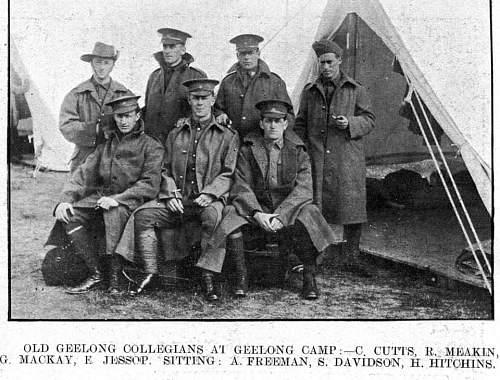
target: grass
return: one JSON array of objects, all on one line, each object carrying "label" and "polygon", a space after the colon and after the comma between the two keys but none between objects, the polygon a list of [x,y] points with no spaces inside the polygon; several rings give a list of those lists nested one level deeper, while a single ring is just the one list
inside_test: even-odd
[{"label": "grass", "polygon": [[11,317],[15,319],[490,319],[492,315],[491,299],[485,291],[467,287],[452,290],[433,287],[417,272],[410,271],[404,267],[373,260],[371,267],[375,275],[371,278],[362,278],[340,271],[334,253],[327,258],[318,275],[321,296],[318,301],[307,301],[300,298],[299,294],[301,283],[300,278],[293,276],[283,288],[258,286],[251,287],[249,295],[241,300],[232,298],[227,283],[222,283],[222,301],[216,305],[206,304],[198,286],[184,287],[171,287],[149,291],[137,297],[123,296],[111,296],[102,290],[93,291],[83,295],[70,295],[65,293],[61,287],[50,287],[45,285],[39,268],[45,251],[43,244],[54,222],[52,212],[67,175],[66,173],[42,172],[35,180],[31,175],[33,169],[15,164],[11,169]]}]

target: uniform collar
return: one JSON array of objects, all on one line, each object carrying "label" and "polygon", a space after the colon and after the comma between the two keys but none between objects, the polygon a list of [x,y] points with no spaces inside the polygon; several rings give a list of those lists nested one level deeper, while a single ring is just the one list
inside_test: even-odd
[{"label": "uniform collar", "polygon": [[[93,79],[93,77],[91,77],[91,78],[84,82],[80,84],[76,87],[76,92],[95,91],[95,87]],[[128,92],[127,88],[112,79],[111,80],[109,90],[109,91],[114,92],[119,91]]]},{"label": "uniform collar", "polygon": [[[259,75],[270,76],[271,72],[266,62],[265,62],[259,58],[257,70],[255,75]],[[242,72],[243,71],[240,66],[239,62],[236,62],[236,63],[232,65],[228,71],[228,73],[238,71],[238,72]]]},{"label": "uniform collar", "polygon": [[[342,87],[344,84],[349,83],[355,86],[359,85],[354,79],[350,77],[341,70],[340,71],[340,75],[332,82],[338,87]],[[314,83],[314,85],[324,87],[323,82],[324,81],[322,77],[320,76],[319,76]]]},{"label": "uniform collar", "polygon": [[284,143],[284,141],[283,137],[276,141],[272,141],[266,140],[264,137],[264,143],[266,147],[266,148],[277,147],[280,151],[283,147]]},{"label": "uniform collar", "polygon": [[113,132],[113,137],[116,137],[120,139],[126,136],[133,135],[131,136],[136,136],[142,134],[144,131],[144,123],[142,119],[139,119],[135,127],[131,132],[126,135],[124,135],[120,132],[116,126],[116,125],[113,121],[114,128],[115,128]]},{"label": "uniform collar", "polygon": [[94,86],[95,87],[99,86],[100,87],[106,90],[107,90],[109,85],[110,85],[112,81],[110,77],[110,81],[106,84],[99,83],[95,78],[93,75],[90,80]]},{"label": "uniform collar", "polygon": [[[281,150],[285,144],[293,145],[294,147],[301,146],[305,147],[305,144],[303,142],[293,130],[287,128],[285,132],[281,141],[282,145],[281,146]],[[243,143],[258,144],[265,145],[265,141],[262,133],[258,132],[251,132],[243,138]]]},{"label": "uniform collar", "polygon": [[[217,122],[213,114],[212,115],[210,122],[208,124],[207,128],[211,128],[214,127],[222,131],[224,130],[224,127],[218,123]],[[190,117],[186,118],[185,117],[182,125],[182,127],[186,127],[190,128],[194,126],[195,124],[194,120]]]},{"label": "uniform collar", "polygon": [[183,54],[181,62],[179,64],[172,68],[170,68],[167,64],[164,59],[163,53],[164,52],[161,51],[154,53],[153,56],[157,61],[162,69],[183,69],[190,65],[194,61],[194,57],[190,54],[189,53],[185,53]]}]

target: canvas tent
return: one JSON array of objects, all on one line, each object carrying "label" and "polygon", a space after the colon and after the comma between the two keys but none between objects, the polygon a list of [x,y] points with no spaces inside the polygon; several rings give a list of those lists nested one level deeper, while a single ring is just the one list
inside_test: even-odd
[{"label": "canvas tent", "polygon": [[325,1],[293,0],[269,3],[264,8],[261,1],[233,0],[220,0],[213,6],[199,0],[150,1],[92,0],[83,2],[67,1],[63,2],[19,0],[10,5],[11,61],[23,67],[23,71],[33,85],[27,97],[33,112],[33,122],[35,146],[39,155],[38,159],[43,166],[56,170],[67,169],[73,146],[65,141],[59,133],[57,124],[59,111],[64,95],[79,83],[90,77],[91,73],[89,65],[79,59],[81,55],[91,51],[95,41],[101,41],[115,45],[120,51],[120,57],[111,76],[139,95],[144,95],[148,75],[159,66],[151,55],[161,49],[160,37],[156,30],[162,27],[173,27],[188,31],[194,38],[187,43],[187,49],[195,58],[193,65],[206,71],[209,77],[221,80],[229,68],[236,60],[234,46],[227,41],[236,34],[255,32],[265,37],[262,57],[276,73],[282,76],[291,91],[298,77],[297,68],[303,66],[307,58],[308,47],[314,35]]},{"label": "canvas tent", "polygon": [[[403,2],[383,0],[330,0],[327,4],[318,27],[315,39],[332,38],[345,48],[344,69],[366,86],[372,98],[379,128],[365,139],[366,154],[368,162],[382,159],[386,162],[395,162],[415,158],[428,151],[422,143],[422,138],[411,133],[406,127],[409,122],[398,116],[398,109],[404,96],[407,83],[405,77],[393,71],[392,64],[395,57],[418,94],[446,135],[442,140],[443,151],[460,153],[474,181],[485,206],[491,215],[492,204],[491,193],[491,85],[489,24],[484,21],[489,19],[489,6],[487,1],[477,1],[472,9],[469,1],[441,0],[408,0]],[[298,105],[301,90],[306,83],[314,78],[317,69],[313,49],[293,91],[294,106]]]},{"label": "canvas tent", "polygon": [[[486,0],[475,2],[473,9],[468,1],[432,0],[396,2],[389,0],[329,0],[319,23],[315,39],[327,38],[336,41],[344,48],[343,69],[366,87],[372,99],[378,127],[364,139],[368,163],[395,163],[416,160],[423,157],[431,157],[441,179],[455,215],[487,289],[491,292],[491,285],[487,277],[492,270],[475,226],[447,165],[446,153],[461,157],[490,216],[492,212],[491,141],[491,84],[489,19],[489,4]],[[294,106],[298,106],[300,93],[306,83],[315,79],[317,72],[316,56],[310,49],[310,56],[293,91]],[[425,139],[408,131],[408,121],[397,114],[403,98]],[[444,133],[438,144],[428,143],[434,140],[433,131]],[[446,254],[438,249],[437,265],[441,265]],[[397,247],[394,257],[397,261],[403,252]],[[478,246],[481,254],[475,253]]]}]

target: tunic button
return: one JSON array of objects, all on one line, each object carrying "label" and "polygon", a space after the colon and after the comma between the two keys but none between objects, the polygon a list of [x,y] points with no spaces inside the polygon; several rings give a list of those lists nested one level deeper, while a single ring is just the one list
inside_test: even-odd
[{"label": "tunic button", "polygon": [[244,98],[244,94],[240,94],[240,98]]},{"label": "tunic button", "polygon": [[330,150],[326,150],[326,153],[329,154],[330,152]]},{"label": "tunic button", "polygon": [[246,117],[244,116],[243,115],[242,120],[246,120]]},{"label": "tunic button", "polygon": [[184,178],[182,177],[184,176],[179,176],[180,179]]},{"label": "tunic button", "polygon": [[200,128],[197,128],[197,131],[200,131]]},{"label": "tunic button", "polygon": [[321,109],[326,110],[326,107],[324,106],[321,107],[323,108]]},{"label": "tunic button", "polygon": [[321,129],[321,133],[325,133],[325,132],[324,128],[322,131]]},{"label": "tunic button", "polygon": [[194,154],[191,156],[194,158],[197,156]]},{"label": "tunic button", "polygon": [[196,143],[199,141],[197,140],[193,141]]},{"label": "tunic button", "polygon": [[191,184],[194,184],[196,182],[192,181],[191,180]]}]

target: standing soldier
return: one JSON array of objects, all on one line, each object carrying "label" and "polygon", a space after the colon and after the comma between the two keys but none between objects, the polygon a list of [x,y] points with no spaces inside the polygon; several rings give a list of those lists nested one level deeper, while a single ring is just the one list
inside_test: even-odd
[{"label": "standing soldier", "polygon": [[[261,36],[250,34],[242,34],[228,41],[236,45],[238,62],[229,69],[228,73],[221,83],[216,100],[216,108],[225,112],[232,123],[233,128],[237,130],[242,138],[251,131],[259,131],[260,114],[254,105],[260,100],[273,98],[283,99],[290,103],[290,99],[284,81],[276,74],[270,71],[268,66],[260,57],[259,43],[264,40]],[[288,123],[292,128],[294,123],[293,109],[288,114]],[[217,120],[226,124],[225,115],[219,115]]]},{"label": "standing soldier", "polygon": [[104,142],[106,135],[113,125],[113,119],[111,113],[111,107],[105,104],[108,102],[131,92],[121,84],[111,79],[110,74],[119,55],[114,46],[105,44],[101,42],[96,42],[92,53],[81,55],[81,61],[90,62],[93,72],[92,77],[71,90],[65,97],[61,106],[59,128],[64,137],[70,142],[75,144],[74,152],[71,160],[70,169],[72,173],[81,165],[100,143]]},{"label": "standing soldier", "polygon": [[163,28],[158,30],[162,37],[163,50],[154,54],[155,58],[161,66],[150,75],[147,85],[145,99],[145,133],[158,138],[161,142],[165,142],[166,138],[178,119],[189,115],[190,108],[187,99],[189,91],[181,84],[185,81],[193,79],[206,78],[206,74],[201,70],[190,66],[194,59],[186,50],[185,46],[187,38],[191,38],[190,34],[175,29]]},{"label": "standing soldier", "polygon": [[299,111],[296,120],[295,129],[299,136],[307,143],[312,162],[314,186],[314,199],[329,223],[344,225],[344,237],[346,241],[344,254],[348,263],[347,268],[363,275],[369,275],[360,264],[359,255],[359,247],[362,223],[367,222],[366,205],[366,177],[365,158],[362,137],[369,133],[375,126],[375,119],[368,96],[364,87],[340,70],[343,51],[335,42],[324,39],[313,44],[313,48],[318,58],[320,75],[315,81],[306,85],[302,92]]}]

